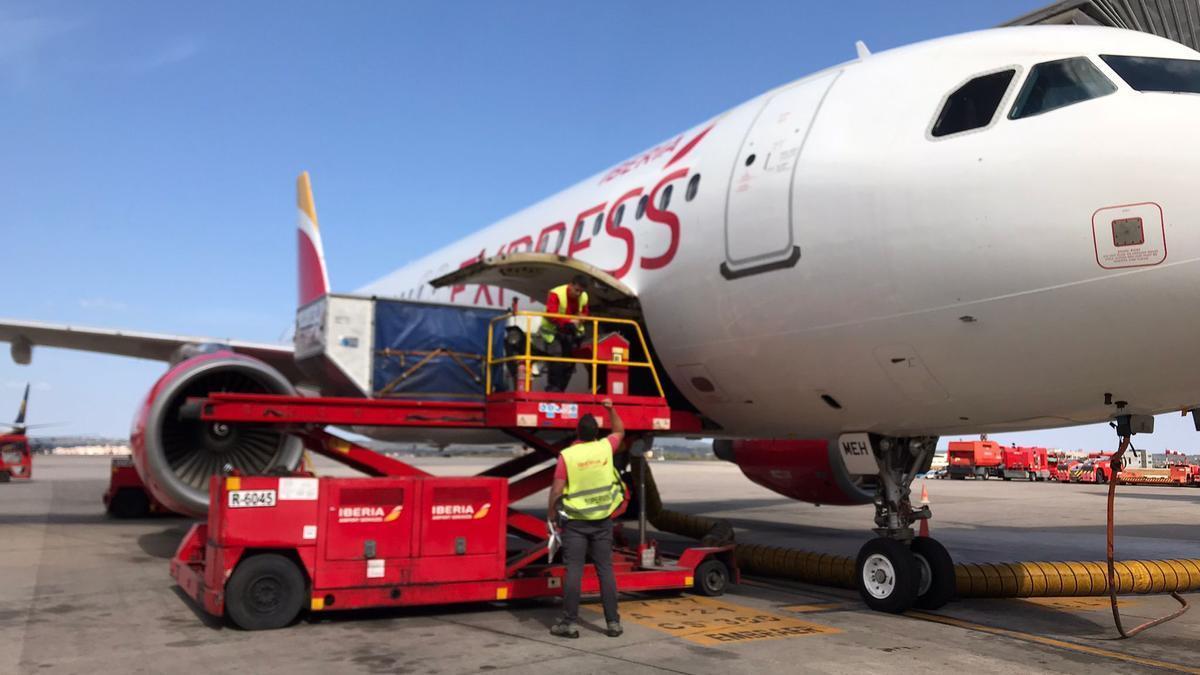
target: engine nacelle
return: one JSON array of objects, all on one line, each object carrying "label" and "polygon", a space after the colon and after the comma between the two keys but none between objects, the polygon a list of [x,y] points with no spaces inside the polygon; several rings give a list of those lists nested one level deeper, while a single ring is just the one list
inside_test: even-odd
[{"label": "engine nacelle", "polygon": [[295,390],[289,380],[273,368],[256,359],[226,351],[191,357],[173,367],[154,384],[135,417],[131,431],[131,446],[135,465],[147,489],[165,506],[176,512],[197,517],[207,514],[209,477],[229,467],[248,474],[259,474],[278,468],[293,470],[302,460],[303,447],[299,439],[270,429],[242,429],[223,424],[180,419],[179,410],[188,398],[205,396],[213,392],[295,395]]},{"label": "engine nacelle", "polygon": [[855,505],[872,502],[875,494],[874,477],[851,476],[846,470],[835,443],[824,440],[715,440],[714,452],[718,458],[737,464],[745,476],[755,483],[789,498],[816,504]]}]

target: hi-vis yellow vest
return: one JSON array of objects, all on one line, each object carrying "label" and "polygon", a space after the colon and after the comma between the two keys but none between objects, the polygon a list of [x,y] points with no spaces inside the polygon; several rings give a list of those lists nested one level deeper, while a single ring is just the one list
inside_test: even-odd
[{"label": "hi-vis yellow vest", "polygon": [[[558,299],[559,314],[568,314],[568,285],[564,284],[554,288],[550,292]],[[546,343],[554,342],[553,341],[557,332],[557,327],[552,321],[547,318],[543,318],[539,327],[539,332]],[[578,299],[578,306],[577,311],[581,316],[588,305],[588,293],[582,292]],[[580,326],[580,332],[582,332],[582,326]]]},{"label": "hi-vis yellow vest", "polygon": [[568,518],[574,520],[602,520],[611,515],[620,505],[624,496],[623,484],[612,463],[612,447],[606,438],[596,441],[577,444],[562,451],[567,474],[567,483],[562,501],[564,510]]}]

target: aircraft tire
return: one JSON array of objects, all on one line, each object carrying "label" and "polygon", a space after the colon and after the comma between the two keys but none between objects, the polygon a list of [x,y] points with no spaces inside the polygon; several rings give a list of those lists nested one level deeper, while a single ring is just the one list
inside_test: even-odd
[{"label": "aircraft tire", "polygon": [[944,546],[933,538],[917,536],[913,539],[910,549],[916,559],[920,576],[915,606],[922,609],[933,610],[939,609],[954,598],[956,591],[956,580],[953,560]]},{"label": "aircraft tire", "polygon": [[914,605],[920,583],[920,572],[918,562],[909,547],[896,540],[880,537],[869,541],[860,549],[856,561],[856,585],[863,600],[872,610],[890,613],[902,613]]}]

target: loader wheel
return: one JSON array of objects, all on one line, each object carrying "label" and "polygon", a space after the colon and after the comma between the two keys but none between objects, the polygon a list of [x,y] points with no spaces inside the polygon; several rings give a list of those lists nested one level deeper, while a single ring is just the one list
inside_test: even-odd
[{"label": "loader wheel", "polygon": [[729,584],[729,573],[724,563],[717,559],[709,559],[697,566],[694,572],[694,578],[693,591],[701,595],[713,597],[723,595]]},{"label": "loader wheel", "polygon": [[867,542],[859,551],[856,562],[856,584],[864,602],[873,610],[891,613],[901,613],[912,607],[916,600],[920,582],[920,571],[915,557],[907,546],[895,540],[880,537]]},{"label": "loader wheel", "polygon": [[238,626],[246,630],[267,630],[281,628],[292,622],[299,613],[306,597],[306,581],[294,562],[279,554],[259,554],[243,560],[234,571],[226,587],[226,611],[230,619]]},{"label": "loader wheel", "polygon": [[956,579],[953,561],[946,548],[933,538],[917,536],[911,543],[910,550],[916,559],[920,578],[915,606],[929,610],[939,609],[953,599],[956,592]]},{"label": "loader wheel", "polygon": [[11,477],[9,472],[6,470],[0,472],[0,483],[6,483],[10,482]]}]

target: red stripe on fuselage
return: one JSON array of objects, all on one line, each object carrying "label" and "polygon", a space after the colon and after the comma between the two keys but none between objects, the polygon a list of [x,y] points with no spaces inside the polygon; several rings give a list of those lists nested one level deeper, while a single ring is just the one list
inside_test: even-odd
[{"label": "red stripe on fuselage", "polygon": [[673,164],[688,154],[706,135],[715,125],[715,124],[708,127],[702,131],[694,138],[682,148],[664,165],[664,169],[668,168]]}]

